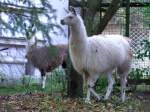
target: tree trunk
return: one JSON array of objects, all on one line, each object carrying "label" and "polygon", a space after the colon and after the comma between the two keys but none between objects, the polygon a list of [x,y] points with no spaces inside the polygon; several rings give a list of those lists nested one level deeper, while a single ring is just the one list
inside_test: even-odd
[{"label": "tree trunk", "polygon": [[68,71],[67,69],[68,83],[68,88],[67,93],[68,97],[72,98],[83,97],[83,80],[81,75],[76,72],[72,65],[70,58],[69,57],[67,61],[67,65]]}]

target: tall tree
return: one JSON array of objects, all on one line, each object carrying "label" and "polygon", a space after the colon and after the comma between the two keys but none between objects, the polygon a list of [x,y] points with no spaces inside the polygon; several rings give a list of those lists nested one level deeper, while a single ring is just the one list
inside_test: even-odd
[{"label": "tall tree", "polygon": [[[89,35],[98,34],[102,33],[103,29],[104,30],[108,23],[117,11],[119,8],[123,0],[106,0],[108,1],[100,0],[79,0],[81,1],[77,0],[70,0],[70,5],[77,7],[81,7],[85,9],[85,16],[84,18],[87,30]],[[102,8],[104,4],[109,4],[108,8],[106,9],[104,10],[106,10],[104,16],[103,15],[102,19],[98,19],[100,16],[100,12],[105,9]]]}]

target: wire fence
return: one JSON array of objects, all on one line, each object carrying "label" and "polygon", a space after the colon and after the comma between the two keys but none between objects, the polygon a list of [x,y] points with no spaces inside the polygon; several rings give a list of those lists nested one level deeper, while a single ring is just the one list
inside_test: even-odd
[{"label": "wire fence", "polygon": [[[150,41],[150,26],[149,28],[150,23],[149,19],[150,15],[150,8],[147,6],[141,6],[137,7],[132,6],[129,10],[130,10],[130,16],[129,33],[129,37],[132,41],[132,45],[131,45],[134,56],[134,58],[132,64],[132,71],[133,69],[134,73],[137,73],[136,70],[138,71],[138,69],[141,73],[139,77],[139,79],[142,78],[149,78],[150,74],[150,62],[149,58],[145,57],[141,58],[143,59],[138,59],[135,57],[140,51],[144,51],[146,49],[140,44],[145,40]],[[126,29],[126,9],[124,8],[120,8],[117,12],[116,14],[111,20],[104,31],[103,34],[118,34],[125,35]],[[144,3],[146,1],[140,1],[140,3]],[[134,1],[134,3],[136,2],[138,1]],[[133,76],[130,77],[134,78]],[[133,75],[132,73],[131,75]]]}]

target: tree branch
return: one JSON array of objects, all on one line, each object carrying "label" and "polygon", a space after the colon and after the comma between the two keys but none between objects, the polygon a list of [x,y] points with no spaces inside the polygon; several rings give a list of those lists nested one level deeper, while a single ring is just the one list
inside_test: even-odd
[{"label": "tree branch", "polygon": [[112,1],[105,14],[101,21],[100,21],[98,25],[95,33],[97,34],[101,34],[103,30],[104,30],[108,23],[117,11],[119,8],[122,1],[123,0],[112,0]]},{"label": "tree branch", "polygon": [[11,12],[9,13],[14,12],[26,13],[30,13],[34,11],[35,12],[36,10],[36,13],[44,13],[42,12],[46,11],[46,9],[42,7],[31,7],[21,6],[13,4],[5,3],[0,2],[0,12]]}]

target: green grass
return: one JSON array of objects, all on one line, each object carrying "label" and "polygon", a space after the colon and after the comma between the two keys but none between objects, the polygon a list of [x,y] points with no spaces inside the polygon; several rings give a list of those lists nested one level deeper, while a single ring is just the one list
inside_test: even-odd
[{"label": "green grass", "polygon": [[137,91],[142,91],[142,92],[146,91],[150,91],[150,85],[140,84],[142,85],[137,85],[136,88]]},{"label": "green grass", "polygon": [[[0,85],[0,95],[7,95],[23,93],[27,93],[31,92],[34,93],[38,92],[51,93],[56,91],[59,92],[57,91],[63,92],[61,91],[65,92],[67,86],[67,82],[66,77],[63,71],[57,70],[56,69],[53,73],[53,74],[47,76],[46,85],[45,89],[42,89],[42,87],[39,83],[38,80],[32,77],[25,75],[20,79],[19,80],[15,80],[15,84],[5,84],[3,87],[1,83]],[[24,82],[24,84],[21,83]]]},{"label": "green grass", "polygon": [[7,95],[18,94],[23,93],[23,94],[32,92],[33,93],[40,93],[38,92],[47,93],[51,93],[57,91],[61,91],[59,92],[63,91],[63,89],[61,85],[57,84],[58,85],[54,84],[56,85],[50,85],[52,86],[48,85],[44,88],[46,89],[42,89],[41,85],[37,84],[32,84],[30,85],[23,85],[9,86],[0,86],[0,95]]},{"label": "green grass", "polygon": [[38,92],[42,91],[40,92],[45,91],[47,90],[42,90],[39,85],[32,84],[34,85],[28,85],[30,86],[25,85],[21,85],[11,86],[1,86],[0,89],[0,95],[9,95],[23,93],[34,92]]},{"label": "green grass", "polygon": [[45,90],[44,88],[43,90],[41,85],[37,83],[38,82],[34,80],[32,81],[31,79],[30,83],[24,84],[26,85],[21,84],[11,85],[0,86],[0,95],[10,95],[15,94],[26,93],[30,93],[30,92],[34,93],[38,92],[39,94],[39,92],[50,93],[57,91],[63,92],[61,91],[65,92],[66,88],[66,83],[67,83],[65,79],[62,80],[62,81],[59,79],[54,78],[52,79],[49,77],[48,76],[46,83],[46,85]]}]

